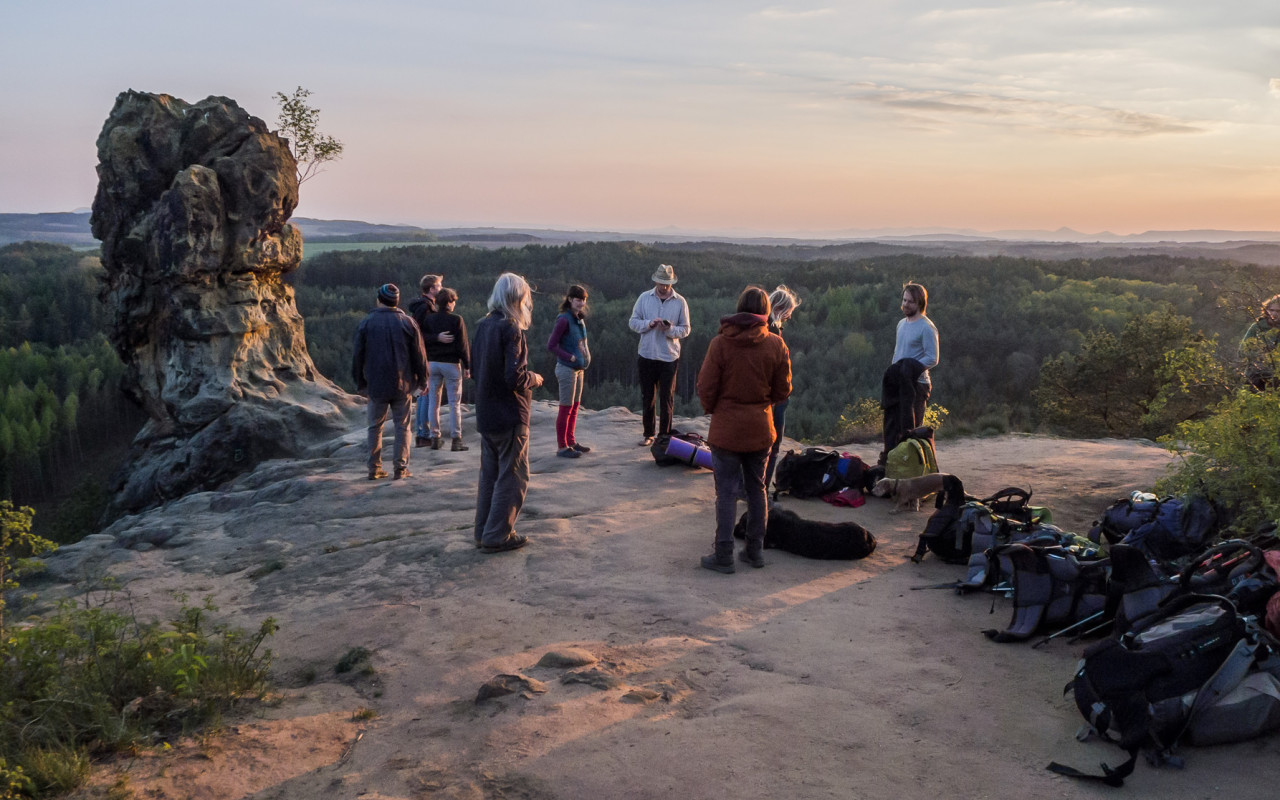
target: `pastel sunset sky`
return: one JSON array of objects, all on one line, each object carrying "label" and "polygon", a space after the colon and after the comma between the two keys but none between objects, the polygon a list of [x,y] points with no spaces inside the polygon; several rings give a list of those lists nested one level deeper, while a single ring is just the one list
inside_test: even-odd
[{"label": "pastel sunset sky", "polygon": [[345,156],[303,187],[298,216],[434,226],[459,224],[634,231],[663,229],[786,234],[888,229],[1057,229],[1118,233],[1205,228],[1280,230],[1280,4],[1273,0],[1046,1],[1037,2],[649,0],[245,1],[4,0],[0,10],[0,212],[66,211],[89,206],[95,190],[96,138],[117,94],[128,89],[174,95],[189,102],[223,94],[275,127],[275,92],[308,87],[325,131],[346,143]]}]

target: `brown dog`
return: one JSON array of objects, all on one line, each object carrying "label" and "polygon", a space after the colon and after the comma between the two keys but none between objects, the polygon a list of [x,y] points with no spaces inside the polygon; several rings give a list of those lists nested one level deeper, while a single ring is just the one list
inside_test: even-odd
[{"label": "brown dog", "polygon": [[879,497],[894,498],[895,504],[890,513],[896,513],[908,508],[913,511],[918,511],[921,505],[921,501],[944,489],[944,481],[953,476],[944,473],[931,473],[919,477],[896,479],[885,478],[877,481],[872,490],[872,494]]}]

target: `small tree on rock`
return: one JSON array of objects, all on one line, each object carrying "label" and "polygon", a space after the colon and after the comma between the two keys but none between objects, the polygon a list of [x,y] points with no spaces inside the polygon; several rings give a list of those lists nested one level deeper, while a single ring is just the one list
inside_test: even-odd
[{"label": "small tree on rock", "polygon": [[311,107],[307,101],[311,91],[299,86],[290,96],[278,91],[274,96],[280,106],[279,127],[277,133],[289,140],[297,165],[299,185],[320,172],[324,163],[339,159],[344,148],[343,143],[332,136],[321,133],[318,129],[319,109]]}]

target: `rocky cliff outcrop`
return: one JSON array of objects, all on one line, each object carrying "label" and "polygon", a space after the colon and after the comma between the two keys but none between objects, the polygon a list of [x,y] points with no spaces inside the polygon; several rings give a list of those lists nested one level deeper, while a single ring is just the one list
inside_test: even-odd
[{"label": "rocky cliff outcrop", "polygon": [[99,182],[91,219],[93,235],[100,240],[107,274],[102,296],[115,315],[110,339],[127,367],[123,388],[151,417],[135,441],[129,462],[118,477],[113,507],[118,512],[141,509],[197,489],[211,488],[267,458],[294,455],[348,427],[347,413],[359,403],[317,372],[306,349],[302,319],[283,275],[299,267],[303,238],[288,220],[298,201],[297,166],[286,142],[227,97],[211,97],[192,105],[170,96],[129,91],[119,95],[97,141]]}]

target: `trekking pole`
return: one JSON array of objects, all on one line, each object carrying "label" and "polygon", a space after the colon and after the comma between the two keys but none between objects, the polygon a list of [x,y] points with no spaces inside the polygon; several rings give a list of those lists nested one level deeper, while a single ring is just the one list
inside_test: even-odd
[{"label": "trekking pole", "polygon": [[1074,643],[1085,637],[1092,635],[1115,623],[1114,618],[1108,618],[1098,625],[1086,630],[1080,632],[1071,638],[1067,643]]},{"label": "trekking pole", "polygon": [[1081,627],[1103,616],[1106,612],[1102,610],[1045,637],[1032,645],[1033,650],[1071,631]]}]

